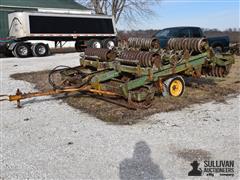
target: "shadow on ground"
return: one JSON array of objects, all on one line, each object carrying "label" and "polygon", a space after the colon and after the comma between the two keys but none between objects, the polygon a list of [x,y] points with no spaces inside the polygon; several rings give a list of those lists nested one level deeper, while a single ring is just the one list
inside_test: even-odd
[{"label": "shadow on ground", "polygon": [[163,173],[162,172],[158,165],[154,163],[151,157],[151,150],[147,143],[143,141],[139,141],[141,142],[136,143],[134,150],[133,157],[128,159],[123,160],[120,164],[119,176],[121,180],[144,180],[148,179],[155,180],[160,180],[164,179]]}]

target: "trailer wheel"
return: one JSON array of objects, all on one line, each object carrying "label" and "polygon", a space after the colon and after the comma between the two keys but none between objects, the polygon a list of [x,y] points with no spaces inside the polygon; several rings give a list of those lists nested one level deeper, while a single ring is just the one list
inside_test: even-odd
[{"label": "trailer wheel", "polygon": [[16,57],[24,58],[29,57],[31,53],[31,49],[29,45],[30,44],[24,43],[20,42],[22,43],[17,43],[13,51],[13,55]]},{"label": "trailer wheel", "polygon": [[75,44],[75,48],[77,52],[81,52],[85,50],[84,49],[82,46],[84,45],[84,41],[76,41]]},{"label": "trailer wheel", "polygon": [[180,76],[176,76],[171,78],[170,78],[164,81],[163,96],[165,96],[169,95],[175,97],[177,97],[182,96],[185,90],[185,84],[184,79]]},{"label": "trailer wheel", "polygon": [[47,44],[41,43],[35,43],[37,44],[33,44],[32,47],[32,51],[34,56],[36,57],[40,57],[47,56],[49,52],[49,48]]},{"label": "trailer wheel", "polygon": [[109,38],[108,39],[104,39],[102,42],[103,46],[103,48],[112,49],[116,46],[116,44],[114,40]]},{"label": "trailer wheel", "polygon": [[102,44],[100,40],[96,39],[92,39],[88,41],[87,46],[87,47],[94,48],[102,48]]},{"label": "trailer wheel", "polygon": [[214,45],[213,49],[216,54],[221,54],[223,51],[223,47],[219,45],[215,46]]}]

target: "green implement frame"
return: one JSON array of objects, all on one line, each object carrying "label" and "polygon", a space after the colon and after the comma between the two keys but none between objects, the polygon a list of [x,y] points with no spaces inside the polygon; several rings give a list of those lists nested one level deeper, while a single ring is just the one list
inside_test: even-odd
[{"label": "green implement frame", "polygon": [[[202,68],[216,67],[214,66],[225,67],[234,63],[234,57],[230,54],[224,54],[210,57],[209,52],[204,53],[186,58],[174,64],[169,63],[158,68],[145,67],[124,65],[117,60],[110,62],[102,62],[98,60],[91,60],[84,58],[80,59],[80,65],[84,67],[92,67],[98,70],[106,70],[100,73],[96,73],[91,80],[92,88],[100,90],[105,90],[112,91],[127,99],[131,91],[135,90],[142,87],[146,87],[160,80],[163,81],[175,75],[192,75],[198,71],[201,75]],[[137,92],[138,96],[135,100],[139,101],[143,101],[146,96],[146,91]],[[135,76],[133,78],[127,81],[122,81],[119,77],[127,73]]]}]

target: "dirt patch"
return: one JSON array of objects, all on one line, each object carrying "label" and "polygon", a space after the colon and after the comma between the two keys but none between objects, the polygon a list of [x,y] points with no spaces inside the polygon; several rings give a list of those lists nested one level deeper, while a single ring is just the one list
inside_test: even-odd
[{"label": "dirt patch", "polygon": [[211,158],[211,153],[207,151],[200,149],[182,149],[184,150],[179,150],[175,152],[178,157],[181,158],[186,159],[184,160],[192,162],[194,160],[202,161],[203,160],[207,160]]},{"label": "dirt patch", "polygon": [[[212,77],[196,79],[192,78],[186,78],[186,85],[187,85],[185,93],[182,97],[177,98],[169,97],[160,97],[156,96],[152,106],[148,109],[142,110],[130,110],[108,102],[92,97],[82,94],[72,96],[62,99],[64,102],[75,108],[79,109],[92,115],[102,120],[110,123],[121,124],[132,124],[137,122],[144,117],[151,115],[155,113],[164,112],[182,109],[183,108],[192,106],[194,104],[207,102],[215,100],[215,101],[224,103],[226,98],[230,94],[234,95],[240,93],[240,83],[238,83],[240,78],[240,74],[239,70],[240,66],[240,58],[236,58],[236,62],[233,66],[229,75],[225,78],[212,78]],[[36,72],[14,74],[10,76],[17,80],[23,80],[35,84],[35,88],[41,91],[51,89],[51,87],[48,81],[48,71],[42,71]]]}]

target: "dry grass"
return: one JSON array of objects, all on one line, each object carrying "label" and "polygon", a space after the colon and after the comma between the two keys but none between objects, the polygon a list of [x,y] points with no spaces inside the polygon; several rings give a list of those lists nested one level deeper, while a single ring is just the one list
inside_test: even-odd
[{"label": "dry grass", "polygon": [[[75,108],[79,109],[88,113],[102,120],[110,123],[121,124],[130,124],[138,122],[140,118],[143,119],[143,117],[151,115],[155,113],[179,110],[183,108],[192,106],[193,104],[197,104],[211,101],[215,101],[219,102],[224,103],[226,98],[230,95],[237,95],[240,91],[240,57],[236,58],[236,63],[232,67],[231,72],[225,79],[219,78],[204,78],[196,79],[190,78],[186,79],[186,85],[187,85],[185,93],[182,97],[177,98],[169,97],[156,97],[151,108],[143,110],[130,110],[108,102],[92,97],[81,94],[61,99],[66,103]],[[35,72],[16,74],[11,75],[11,77],[17,80],[23,80],[35,84],[36,89],[41,90],[39,91],[47,90],[51,88],[48,82],[48,71],[41,71],[39,72]]]}]

